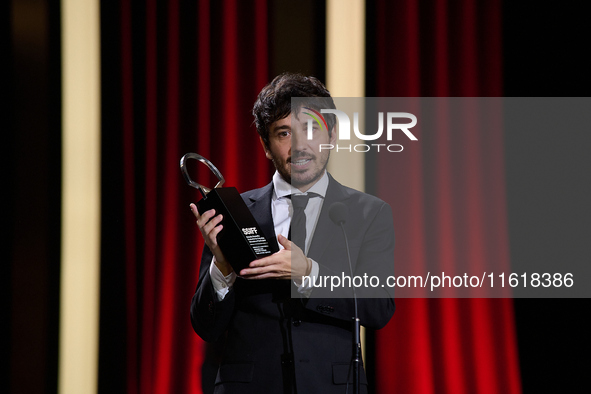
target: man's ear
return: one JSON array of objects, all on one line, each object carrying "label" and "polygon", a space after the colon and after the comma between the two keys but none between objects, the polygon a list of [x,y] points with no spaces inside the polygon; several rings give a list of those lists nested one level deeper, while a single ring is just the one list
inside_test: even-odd
[{"label": "man's ear", "polygon": [[270,151],[268,150],[266,145],[263,140],[262,137],[259,136],[259,139],[262,146],[265,152],[265,156],[270,160],[272,160],[272,156]]},{"label": "man's ear", "polygon": [[336,124],[335,124],[332,129],[332,131],[330,135],[330,144],[334,146],[337,140],[337,136],[338,132],[337,133],[337,128]]}]

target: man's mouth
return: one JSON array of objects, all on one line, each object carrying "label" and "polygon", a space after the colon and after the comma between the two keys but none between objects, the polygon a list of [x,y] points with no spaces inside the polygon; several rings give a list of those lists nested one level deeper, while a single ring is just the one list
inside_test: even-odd
[{"label": "man's mouth", "polygon": [[291,161],[291,165],[297,167],[302,167],[309,163],[312,160],[309,158],[299,158],[301,159],[293,160]]}]

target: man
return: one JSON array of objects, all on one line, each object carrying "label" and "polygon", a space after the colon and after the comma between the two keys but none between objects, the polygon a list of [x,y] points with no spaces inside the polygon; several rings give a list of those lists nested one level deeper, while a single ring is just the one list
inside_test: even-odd
[{"label": "man", "polygon": [[[273,162],[276,172],[271,183],[265,187],[244,193],[242,197],[255,217],[267,239],[277,242],[278,252],[255,261],[239,272],[234,272],[216,241],[217,234],[222,230],[221,217],[211,210],[200,215],[193,203],[191,207],[206,243],[201,262],[199,283],[191,305],[191,319],[195,331],[206,341],[225,340],[224,352],[216,380],[216,393],[337,393],[352,392],[352,319],[355,307],[352,298],[317,298],[329,292],[302,281],[303,276],[320,277],[345,273],[350,276],[347,254],[340,228],[329,219],[329,208],[336,202],[342,202],[350,209],[345,228],[349,238],[352,267],[355,276],[385,270],[393,274],[393,255],[394,239],[391,208],[379,199],[340,185],[326,171],[330,150],[318,148],[322,145],[334,144],[336,140],[335,119],[329,115],[325,125],[314,124],[312,135],[308,135],[308,121],[312,110],[335,108],[332,98],[322,83],[315,78],[292,74],[281,74],[261,91],[254,106],[255,121],[265,155]],[[358,314],[362,325],[371,328],[382,328],[394,313],[394,301],[385,289],[379,298],[359,298]],[[310,97],[310,101],[292,108],[291,97]],[[362,392],[367,392],[367,382],[362,372]],[[294,224],[303,220],[300,228]]]}]

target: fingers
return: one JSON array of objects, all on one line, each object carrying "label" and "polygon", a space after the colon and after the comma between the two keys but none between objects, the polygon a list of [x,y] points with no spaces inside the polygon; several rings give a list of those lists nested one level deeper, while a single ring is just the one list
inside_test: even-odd
[{"label": "fingers", "polygon": [[264,267],[276,264],[278,261],[277,256],[273,255],[269,256],[254,260],[249,264],[249,268],[262,267]]},{"label": "fingers", "polygon": [[[209,233],[213,227],[219,223],[223,219],[222,215],[219,215],[212,219],[215,215],[215,210],[212,209],[205,212],[201,215],[196,208],[195,204],[190,204],[190,208],[194,215],[197,219],[197,224],[200,229],[207,229],[206,233]],[[215,223],[213,226],[210,224]]]},{"label": "fingers", "polygon": [[222,221],[223,217],[222,215],[218,215],[212,218],[211,220],[207,221],[203,220],[208,212],[215,212],[212,210],[207,212],[200,218],[205,222],[201,225],[198,223],[199,226],[205,234],[207,234],[211,235],[216,234],[221,230],[223,226],[219,224]]},{"label": "fingers", "polygon": [[190,207],[190,208],[197,220],[197,223],[199,227],[203,227],[215,214],[215,210],[210,210],[206,211],[203,215],[200,214],[195,204],[191,202]]},{"label": "fingers", "polygon": [[270,271],[274,271],[277,260],[275,254],[270,256],[266,257],[252,261],[247,268],[245,268],[240,271],[240,275],[246,277],[253,277],[251,276],[267,273]]},{"label": "fingers", "polygon": [[284,250],[269,256],[252,261],[247,268],[242,269],[239,274],[242,277],[246,279],[263,279],[267,278],[282,279],[289,279],[291,276],[291,266],[290,259],[291,253]]},{"label": "fingers", "polygon": [[246,279],[254,279],[275,278],[280,278],[284,276],[282,271],[277,268],[279,267],[273,266],[263,266],[265,267],[246,268],[241,270],[239,274],[242,277]]},{"label": "fingers", "polygon": [[197,220],[197,224],[199,225],[199,221],[201,218],[202,217],[199,212],[195,204],[193,203],[191,203],[190,206],[191,211]]},{"label": "fingers", "polygon": [[219,224],[218,226],[218,224],[222,219],[221,215],[219,215],[219,220],[218,217],[215,218],[207,224],[204,228],[204,230],[209,238],[211,239],[212,244],[217,245],[217,236],[219,232],[223,229],[223,225]]},{"label": "fingers", "polygon": [[190,204],[190,208],[197,220],[197,224],[205,240],[207,245],[211,248],[217,245],[217,234],[224,228],[220,223],[223,219],[222,214],[215,216],[216,211],[212,209],[205,212],[201,215],[198,211],[194,203]]},{"label": "fingers", "polygon": [[278,237],[278,242],[287,250],[291,250],[292,246],[292,242],[285,237],[281,234],[279,234]]},{"label": "fingers", "polygon": [[250,275],[240,275],[245,279],[251,280],[270,279],[279,279],[280,277],[274,273],[262,273],[264,274]]}]

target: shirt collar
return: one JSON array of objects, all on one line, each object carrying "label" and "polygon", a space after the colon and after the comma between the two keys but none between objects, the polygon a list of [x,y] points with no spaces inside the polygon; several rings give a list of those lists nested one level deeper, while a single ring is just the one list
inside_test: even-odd
[{"label": "shirt collar", "polygon": [[313,192],[319,195],[323,198],[325,198],[329,182],[329,178],[325,169],[323,176],[305,193],[302,193],[297,189],[283,179],[280,174],[276,171],[273,176],[274,196],[277,199],[288,196],[292,194],[306,194],[310,192]]}]

